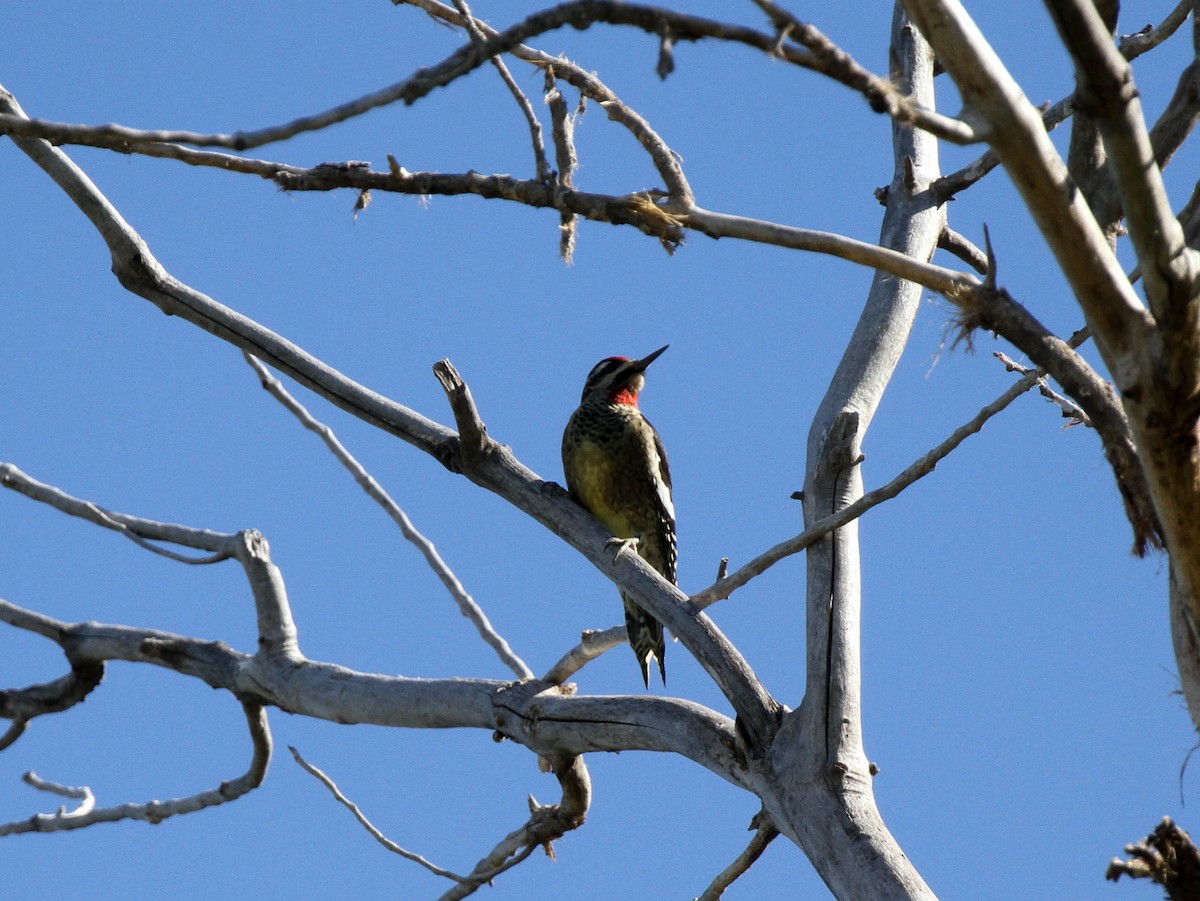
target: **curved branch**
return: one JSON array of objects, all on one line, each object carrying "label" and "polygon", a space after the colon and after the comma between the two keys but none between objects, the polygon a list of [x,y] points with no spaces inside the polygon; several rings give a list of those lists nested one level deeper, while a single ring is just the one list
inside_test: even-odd
[{"label": "curved branch", "polygon": [[334,780],[319,768],[308,762],[294,746],[289,745],[288,749],[299,766],[323,784],[340,804],[347,808],[370,835],[386,849],[425,868],[435,875],[462,883],[468,880],[462,876],[450,870],[435,865],[422,855],[409,851],[390,839],[379,830],[354,802],[344,794]]},{"label": "curved branch", "polygon": [[595,751],[655,751],[681,754],[738,786],[747,786],[746,763],[731,719],[691,701],[663,697],[575,695],[540,681],[519,683],[478,679],[418,679],[358,672],[333,664],[310,660],[298,652],[245,654],[226,645],[166,632],[100,623],[67,623],[0,600],[0,621],[44,635],[58,642],[71,659],[83,664],[116,660],[155,665],[201,680],[212,687],[289,712],[335,722],[411,728],[476,728],[500,733],[552,760]]},{"label": "curved branch", "polygon": [[42,789],[87,799],[79,810],[68,812],[62,809],[54,814],[37,814],[26,820],[0,824],[0,836],[34,832],[53,832],[80,829],[100,823],[134,819],[156,824],[172,816],[191,813],[235,800],[261,785],[268,769],[272,748],[272,742],[265,710],[257,702],[243,701],[243,706],[253,745],[253,756],[248,770],[236,779],[221,783],[218,788],[181,798],[106,808],[91,808],[89,803],[91,794],[89,789],[70,790],[52,783],[44,783],[30,772],[25,780]]},{"label": "curved branch", "polygon": [[[234,535],[155,521],[107,510],[89,501],[74,497],[57,488],[30,477],[13,464],[0,462],[0,485],[66,513],[120,533],[151,551],[183,563],[215,563],[232,556],[230,545]],[[211,556],[200,559],[185,557],[146,543],[150,541],[162,541],[211,552]]]},{"label": "curved branch", "polygon": [[12,719],[12,725],[0,739],[0,752],[11,745],[25,732],[29,722],[38,716],[64,711],[83,701],[102,681],[105,670],[104,662],[74,662],[69,673],[51,682],[34,685],[26,688],[0,691],[0,718]]},{"label": "curved branch", "polygon": [[476,866],[469,878],[442,895],[440,901],[455,901],[470,895],[497,875],[522,862],[538,847],[544,847],[549,855],[553,857],[552,842],[566,833],[582,825],[590,806],[591,794],[590,778],[582,757],[575,756],[555,764],[553,768],[563,790],[561,803],[557,805],[540,805],[530,794],[529,803],[531,815],[527,823],[507,836],[486,856]]}]

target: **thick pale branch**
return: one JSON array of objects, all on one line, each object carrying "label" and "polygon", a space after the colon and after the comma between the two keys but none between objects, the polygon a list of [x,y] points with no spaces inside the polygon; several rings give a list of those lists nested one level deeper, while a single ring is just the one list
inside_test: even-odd
[{"label": "thick pale branch", "polygon": [[660,697],[571,695],[547,684],[473,679],[417,679],[363,673],[305,658],[296,649],[288,654],[244,654],[226,645],[160,631],[97,623],[67,623],[0,600],[0,621],[56,640],[76,665],[116,660],[155,665],[201,680],[212,687],[293,713],[341,723],[359,723],[408,728],[476,728],[503,734],[541,754],[557,759],[594,751],[640,750],[679,753],[739,786],[748,780],[731,719],[690,701]]},{"label": "thick pale branch", "polygon": [[[1120,52],[1129,61],[1156,47],[1177,31],[1191,10],[1194,0],[1182,0],[1158,27],[1149,27],[1122,39],[1119,45]],[[995,150],[990,149],[966,166],[937,180],[932,187],[939,199],[948,200],[979,180],[999,165],[1000,160]],[[1075,107],[1074,94],[1043,108],[1041,115],[1046,130],[1051,131],[1073,114]],[[1170,140],[1179,130],[1174,128],[1170,137],[1164,134],[1160,142],[1155,142],[1156,152],[1166,155]],[[1162,118],[1164,126],[1175,119],[1176,101],[1174,101]],[[1177,98],[1184,88],[1190,67],[1181,78]],[[1164,164],[1165,156],[1160,158],[1160,165]]]},{"label": "thick pale branch", "polygon": [[987,137],[1028,206],[1086,314],[1105,360],[1122,390],[1130,387],[1138,374],[1130,369],[1127,352],[1145,337],[1148,325],[1145,311],[1111,251],[1104,236],[1045,131],[1041,118],[957,0],[905,0],[905,5],[956,83],[971,114],[987,124]]},{"label": "thick pale branch", "polygon": [[[882,821],[873,794],[871,768],[864,749],[861,698],[861,585],[857,527],[850,522],[811,546],[807,554],[805,688],[803,704],[783,718],[771,762],[783,784],[811,786],[810,790],[764,799],[764,806],[778,828],[802,846],[835,896],[846,898],[933,898],[932,893]],[[809,428],[804,495],[805,523],[811,525],[838,512],[862,496],[861,443],[909,337],[922,295],[919,284],[877,273],[855,330]],[[939,172],[937,141],[929,134],[899,122],[892,129],[894,166],[879,243],[923,262],[931,258],[946,217],[927,188]],[[934,107],[932,51],[898,6],[891,25],[891,76],[922,105]]]},{"label": "thick pale branch", "polygon": [[1141,265],[1150,309],[1160,324],[1173,331],[1183,326],[1194,332],[1196,317],[1193,311],[1198,270],[1197,255],[1186,246],[1159,172],[1129,64],[1114,45],[1110,34],[1091,0],[1047,0],[1047,5],[1076,64],[1076,103],[1089,112],[1098,124],[1120,189],[1129,234]]}]

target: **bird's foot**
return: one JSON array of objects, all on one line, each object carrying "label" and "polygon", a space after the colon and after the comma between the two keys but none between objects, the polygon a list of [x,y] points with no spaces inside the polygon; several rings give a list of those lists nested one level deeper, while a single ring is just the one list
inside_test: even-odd
[{"label": "bird's foot", "polygon": [[637,538],[621,538],[613,537],[607,542],[607,546],[616,548],[614,556],[614,560],[619,560],[625,553],[637,554],[639,541]]}]

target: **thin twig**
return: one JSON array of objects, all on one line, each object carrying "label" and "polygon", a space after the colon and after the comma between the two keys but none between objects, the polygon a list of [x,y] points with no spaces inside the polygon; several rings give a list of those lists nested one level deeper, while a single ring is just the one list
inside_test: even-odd
[{"label": "thin twig", "polygon": [[[0,485],[68,514],[118,532],[146,549],[179,562],[197,565],[210,564],[222,561],[232,556],[231,541],[237,536],[174,524],[160,522],[111,511],[100,507],[94,503],[70,495],[53,486],[37,481],[12,464],[0,463]],[[149,541],[163,541],[212,552],[210,557],[195,558],[181,555],[149,543]]]},{"label": "thin twig", "polygon": [[434,544],[417,529],[399,505],[340,441],[330,427],[316,419],[266,368],[257,358],[244,353],[246,360],[256,372],[264,388],[298,419],[303,426],[318,435],[338,460],[372,499],[379,504],[400,529],[404,537],[416,546],[457,604],[462,614],[473,623],[484,641],[495,650],[501,661],[513,671],[519,679],[532,679],[534,674],[492,625],[488,617],[440,555]]},{"label": "thin twig", "polygon": [[336,800],[348,809],[368,832],[373,837],[388,850],[420,865],[436,875],[462,883],[467,882],[468,878],[436,865],[420,855],[405,849],[386,837],[366,816],[357,805],[346,796],[332,779],[320,769],[306,761],[295,746],[288,745],[288,748],[298,765],[317,779],[332,793]]},{"label": "thin twig", "polygon": [[1002,352],[994,352],[993,356],[1005,365],[1006,371],[1017,372],[1024,376],[1033,374],[1037,379],[1039,393],[1045,398],[1060,408],[1063,416],[1071,421],[1067,426],[1081,424],[1093,427],[1092,422],[1083,409],[1073,401],[1050,388],[1044,376],[1034,367],[1025,366],[1016,362]]},{"label": "thin twig", "polygon": [[816,523],[798,535],[771,548],[725,578],[692,596],[691,600],[703,609],[725,598],[776,563],[803,550],[830,532],[858,518],[873,506],[895,497],[906,488],[935,469],[937,464],[954,450],[968,437],[980,431],[986,422],[1035,385],[1037,380],[1031,374],[1018,381],[996,399],[982,408],[976,416],[958,428],[946,439],[913,463],[885,485],[864,494],[858,500]]},{"label": "thin twig", "polygon": [[[541,123],[538,119],[532,104],[516,82],[504,61],[499,56],[491,57],[491,62],[517,103],[525,117],[529,127],[536,168],[537,178],[547,183],[552,175],[546,156]],[[474,42],[482,44],[486,39],[466,0],[454,0],[454,4],[462,17],[466,28]]]},{"label": "thin twig", "polygon": [[765,813],[760,811],[751,823],[751,828],[756,830],[748,845],[731,864],[718,874],[697,901],[719,901],[725,891],[756,862],[767,847],[779,834],[779,830]]},{"label": "thin twig", "polygon": [[602,631],[588,630],[582,633],[580,643],[569,651],[547,671],[540,681],[555,685],[561,685],[592,660],[628,641],[626,626],[622,624]]}]

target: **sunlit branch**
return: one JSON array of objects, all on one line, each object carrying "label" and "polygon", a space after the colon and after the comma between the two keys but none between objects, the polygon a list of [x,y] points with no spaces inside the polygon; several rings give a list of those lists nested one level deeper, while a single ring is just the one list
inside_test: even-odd
[{"label": "sunlit branch", "polygon": [[[499,56],[491,57],[491,63],[514,98],[522,112],[528,124],[535,161],[537,178],[542,181],[548,181],[552,175],[546,156],[541,124],[528,98],[516,82],[504,61]],[[472,41],[480,43],[486,39],[466,0],[453,0]]]},{"label": "sunlit branch", "polygon": [[[1200,269],[1200,261],[1184,242],[1182,230],[1170,205],[1152,147],[1128,62],[1113,45],[1107,29],[1090,0],[1048,0],[1047,5],[1076,64],[1076,102],[1087,109],[1099,126],[1119,186],[1130,238],[1140,262],[1150,308],[1158,322],[1169,329],[1168,340],[1176,340],[1175,332],[1186,322],[1189,331],[1193,329],[1190,311],[1194,303],[1194,288]],[[1194,337],[1187,342],[1195,349]]]},{"label": "sunlit branch", "polygon": [[[1119,49],[1126,59],[1131,61],[1142,54],[1155,48],[1173,34],[1186,19],[1194,0],[1182,0],[1157,28],[1148,27],[1137,33],[1124,37],[1119,43]],[[942,200],[950,199],[984,177],[1000,163],[999,157],[994,150],[990,149],[969,164],[938,179],[933,186],[934,193]],[[1041,113],[1045,129],[1050,132],[1074,113],[1074,94],[1046,106]],[[1165,112],[1162,120],[1168,120]],[[1168,143],[1164,137],[1163,144]]]},{"label": "sunlit branch", "polygon": [[592,660],[612,649],[628,642],[627,627],[623,624],[601,631],[589,630],[582,633],[580,642],[551,667],[540,681],[560,686]]},{"label": "sunlit branch", "polygon": [[450,879],[460,883],[467,882],[467,878],[434,864],[421,855],[407,850],[384,835],[370,820],[357,805],[342,792],[334,780],[319,768],[305,760],[296,747],[289,745],[288,748],[297,764],[323,784],[329,790],[336,800],[350,811],[367,832],[389,851],[418,864],[438,876]]},{"label": "sunlit branch", "polygon": [[[70,495],[53,486],[35,480],[12,464],[0,463],[0,485],[66,513],[120,533],[146,549],[176,561],[191,564],[203,564],[219,562],[232,556],[230,542],[235,536],[176,524],[164,523],[106,510],[91,502]],[[149,543],[149,541],[163,541],[212,552],[212,556],[201,558],[186,557]]]},{"label": "sunlit branch", "polygon": [[32,774],[27,774],[26,781],[43,790],[80,799],[83,803],[72,812],[62,808],[54,814],[37,814],[26,820],[0,824],[0,836],[32,832],[53,832],[80,829],[100,823],[139,819],[155,825],[172,816],[191,813],[235,800],[260,785],[265,777],[271,756],[272,743],[265,709],[257,703],[246,701],[243,705],[253,745],[253,757],[247,772],[233,780],[222,782],[218,788],[181,798],[105,808],[95,808],[90,788],[73,789],[42,781]]},{"label": "sunlit branch", "polygon": [[[459,436],[409,409],[360,385],[279,335],[172,277],[152,254],[150,248],[64,152],[41,141],[17,137],[14,142],[56,181],[93,223],[111,249],[114,272],[128,290],[275,366],[362,420],[399,437],[449,465],[462,448]],[[509,452],[493,443],[490,452],[464,472],[472,481],[498,494],[573,545],[601,571],[624,588],[677,635],[730,700],[750,741],[765,749],[778,726],[779,703],[767,691],[742,655],[709,619],[685,606],[688,598],[635,555],[615,556],[608,542],[612,535],[562,493],[556,496],[546,491],[546,484]],[[22,112],[11,96],[0,95],[0,107]],[[277,649],[294,656],[285,639]],[[667,217],[646,199],[646,206]],[[296,681],[282,686],[294,692]],[[453,404],[457,393],[447,392]]]},{"label": "sunlit branch", "polygon": [[521,863],[538,847],[543,847],[549,856],[554,857],[553,842],[567,832],[582,825],[590,805],[591,789],[590,777],[581,755],[564,759],[554,764],[553,769],[564,791],[559,805],[540,805],[531,794],[528,799],[531,816],[526,824],[508,835],[474,867],[469,881],[452,888],[442,895],[439,901],[457,901],[468,896],[496,875]]},{"label": "sunlit branch", "polygon": [[1002,352],[994,352],[993,356],[1003,364],[1008,372],[1016,372],[1024,376],[1033,375],[1037,380],[1037,386],[1040,394],[1046,399],[1060,408],[1063,417],[1072,421],[1068,425],[1082,424],[1091,427],[1091,420],[1080,406],[1070,399],[1050,388],[1045,379],[1044,374],[1032,367],[1025,366],[1016,362]]},{"label": "sunlit branch", "polygon": [[298,419],[305,428],[317,434],[337,459],[373,501],[379,504],[400,529],[405,538],[418,549],[456,603],[462,615],[472,622],[483,639],[497,654],[503,663],[521,679],[533,679],[533,673],[492,625],[486,614],[441,557],[434,544],[417,529],[403,510],[378,482],[340,441],[330,427],[316,419],[255,357],[245,354],[247,361],[255,370],[264,388]]},{"label": "sunlit branch", "polygon": [[[578,165],[578,158],[574,139],[575,117],[569,110],[566,100],[558,86],[553,67],[547,67],[545,74],[545,101],[551,114],[552,134],[555,150],[557,169],[557,182],[562,188],[572,188],[574,184],[574,173]],[[572,264],[578,229],[576,215],[563,210],[560,219],[560,254],[565,263]],[[581,97],[580,112],[584,102]]]},{"label": "sunlit branch", "polygon": [[892,82],[869,71],[811,24],[804,22],[771,0],[753,0],[771,19],[780,36],[780,47],[788,40],[802,44],[822,65],[824,74],[863,95],[876,112],[885,113],[898,122],[910,124],[953,143],[960,144],[976,143],[982,139],[971,124],[924,107],[902,94]]},{"label": "sunlit branch", "polygon": [[697,901],[719,901],[726,890],[757,861],[770,843],[779,835],[779,831],[766,813],[761,811],[754,818],[750,828],[755,829],[755,833],[747,846],[730,865],[717,875],[705,891],[698,897]]},{"label": "sunlit branch", "polygon": [[1148,25],[1138,32],[1122,37],[1118,44],[1118,49],[1125,58],[1131,61],[1142,54],[1158,46],[1174,34],[1186,20],[1194,5],[1196,0],[1181,0],[1158,26]]},{"label": "sunlit branch", "polygon": [[1007,407],[1018,397],[1036,384],[1036,378],[1030,375],[1015,383],[996,399],[982,408],[976,416],[952,432],[950,436],[917,460],[886,484],[864,494],[858,500],[816,523],[796,536],[771,548],[721,580],[693,595],[691,599],[702,609],[724,599],[778,562],[805,549],[826,535],[863,515],[869,509],[900,494],[904,489],[934,470],[937,464],[959,446],[965,439],[981,430],[988,420]]},{"label": "sunlit branch", "polygon": [[678,211],[668,204],[667,209],[676,213],[687,226],[715,238],[732,237],[755,242],[826,254],[884,271],[947,295],[953,295],[972,291],[981,285],[981,281],[972,275],[923,262],[900,252],[837,234],[792,227],[771,222],[709,211],[696,207]]}]

